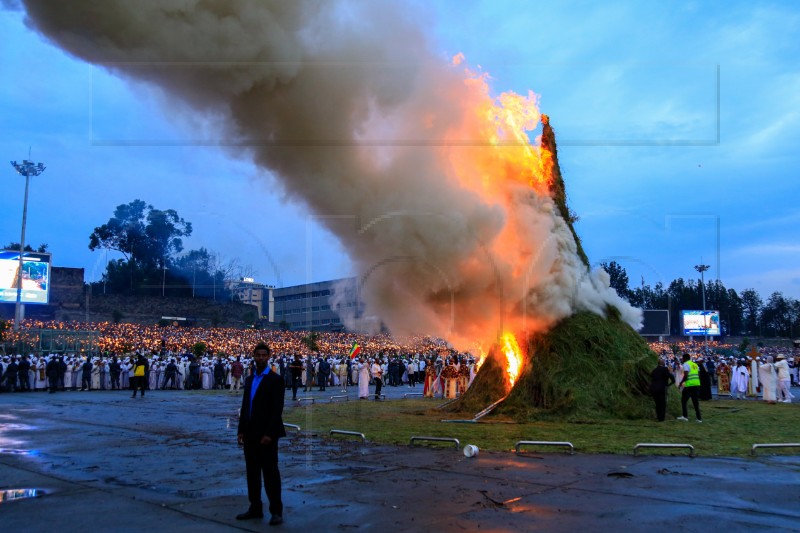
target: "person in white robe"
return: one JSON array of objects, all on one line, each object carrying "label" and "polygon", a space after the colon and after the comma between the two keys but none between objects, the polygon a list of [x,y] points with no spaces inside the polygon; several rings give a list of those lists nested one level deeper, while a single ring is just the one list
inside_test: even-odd
[{"label": "person in white robe", "polygon": [[778,401],[785,403],[790,403],[794,397],[790,390],[791,381],[789,365],[784,355],[782,354],[778,354],[774,365],[777,373],[778,385]]},{"label": "person in white robe", "polygon": [[748,389],[749,373],[747,367],[739,360],[733,368],[731,379],[731,389],[730,394],[733,399],[745,399],[747,394]]},{"label": "person in white robe", "polygon": [[132,367],[128,361],[123,359],[120,366],[121,370],[120,379],[120,386],[122,390],[127,390],[130,386],[130,374]]},{"label": "person in white robe", "polygon": [[210,367],[207,363],[203,363],[200,370],[201,374],[201,388],[204,390],[210,390],[212,386],[212,372]]},{"label": "person in white robe", "polygon": [[65,360],[66,364],[66,368],[64,372],[64,380],[63,385],[65,390],[71,390],[73,385],[73,369],[72,360],[68,356]]},{"label": "person in white robe", "polygon": [[38,391],[46,390],[48,386],[46,374],[46,362],[45,358],[40,356],[38,361],[36,365],[36,369],[34,385],[34,389]]},{"label": "person in white robe", "polygon": [[370,367],[363,356],[357,365],[358,371],[358,388],[359,392],[358,394],[360,399],[368,399],[369,395]]},{"label": "person in white robe", "polygon": [[98,359],[94,358],[92,361],[91,380],[91,390],[99,390],[100,386],[100,367]]},{"label": "person in white robe", "polygon": [[772,356],[768,356],[765,363],[762,363],[758,368],[758,377],[762,388],[763,400],[770,404],[776,404],[777,382],[777,374],[774,367]]}]

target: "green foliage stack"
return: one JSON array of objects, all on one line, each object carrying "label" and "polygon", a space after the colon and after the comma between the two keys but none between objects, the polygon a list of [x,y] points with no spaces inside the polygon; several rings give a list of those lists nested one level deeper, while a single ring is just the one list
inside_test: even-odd
[{"label": "green foliage stack", "polygon": [[[563,419],[578,421],[602,418],[633,419],[654,417],[653,402],[648,390],[650,373],[657,363],[657,356],[630,326],[614,317],[609,319],[587,312],[581,312],[562,321],[548,333],[533,336],[528,342],[525,367],[510,394],[491,415],[504,415],[520,421],[534,420]],[[497,357],[491,356],[484,365],[467,393],[449,408],[454,411],[475,414],[505,394],[505,376]]]},{"label": "green foliage stack", "polygon": [[[653,403],[649,393],[649,376],[657,361],[657,356],[638,333],[620,319],[618,309],[609,307],[605,317],[583,311],[563,320],[547,333],[534,335],[528,340],[524,367],[517,382],[505,400],[492,413],[508,416],[520,421],[553,418],[576,420],[591,420],[600,417],[629,419],[653,417]],[[499,359],[504,362],[503,355],[490,354],[468,392],[447,408],[454,411],[475,414],[503,397],[508,383]],[[567,222],[575,240],[578,254],[586,266],[590,264],[573,225],[574,217],[568,208],[565,184],[559,168],[555,136],[547,118],[543,117],[542,145],[553,154],[553,174],[550,178],[551,192],[560,215]]]}]

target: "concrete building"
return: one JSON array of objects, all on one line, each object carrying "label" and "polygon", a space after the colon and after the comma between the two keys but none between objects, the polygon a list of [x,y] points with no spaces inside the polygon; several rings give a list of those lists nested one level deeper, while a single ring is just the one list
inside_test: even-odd
[{"label": "concrete building", "polygon": [[272,322],[274,317],[274,311],[272,294],[273,294],[274,287],[267,285],[256,283],[253,278],[246,277],[239,280],[230,280],[226,281],[226,287],[242,303],[256,306],[258,310],[258,314],[261,319]]},{"label": "concrete building", "polygon": [[274,305],[274,324],[285,329],[296,330],[331,331],[345,331],[346,327],[344,317],[349,316],[361,318],[364,306],[361,300],[356,278],[340,279],[306,284],[289,287],[273,289]]}]

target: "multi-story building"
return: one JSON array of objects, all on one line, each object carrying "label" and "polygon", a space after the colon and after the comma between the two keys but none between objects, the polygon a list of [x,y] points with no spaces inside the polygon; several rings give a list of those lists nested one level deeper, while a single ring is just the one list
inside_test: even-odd
[{"label": "multi-story building", "polygon": [[346,317],[361,318],[364,307],[356,278],[341,279],[273,289],[274,305],[274,318],[273,323],[279,327],[292,330],[337,331],[346,331]]},{"label": "multi-story building", "polygon": [[272,292],[274,287],[267,285],[256,283],[253,278],[246,277],[239,280],[230,280],[226,281],[226,286],[231,293],[237,297],[240,302],[247,304],[256,306],[258,310],[258,315],[263,319],[272,322],[273,311],[272,302]]}]

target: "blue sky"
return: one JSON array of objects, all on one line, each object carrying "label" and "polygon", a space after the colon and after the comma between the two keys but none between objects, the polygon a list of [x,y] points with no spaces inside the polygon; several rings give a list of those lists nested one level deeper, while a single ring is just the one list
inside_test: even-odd
[{"label": "blue sky", "polygon": [[[800,4],[793,2],[657,2],[653,1],[587,2],[460,2],[449,0],[429,3],[418,9],[420,22],[445,58],[463,51],[469,63],[491,74],[493,90],[535,91],[558,134],[560,160],[572,209],[581,217],[576,227],[592,262],[616,260],[626,268],[632,283],[667,284],[676,277],[695,278],[694,264],[711,264],[710,274],[736,290],[755,287],[765,299],[774,290],[800,298],[800,211],[797,207],[800,123]],[[33,181],[29,203],[27,242],[49,244],[56,265],[85,268],[87,281],[98,280],[105,266],[105,253],[88,251],[88,234],[110,217],[116,205],[140,198],[159,208],[173,208],[194,224],[194,234],[185,244],[187,249],[203,246],[254,267],[258,281],[281,286],[351,275],[348,259],[331,235],[315,224],[303,206],[288,204],[273,180],[247,161],[215,148],[181,143],[204,123],[195,117],[165,113],[158,90],[116,78],[97,67],[72,59],[25,27],[22,12],[0,10],[0,77],[0,146],[7,160],[25,159],[31,146],[33,160],[45,162],[48,171]],[[6,185],[0,200],[3,243],[19,240],[23,182],[8,163],[0,172]],[[125,143],[137,139],[171,141],[158,146]]]}]

